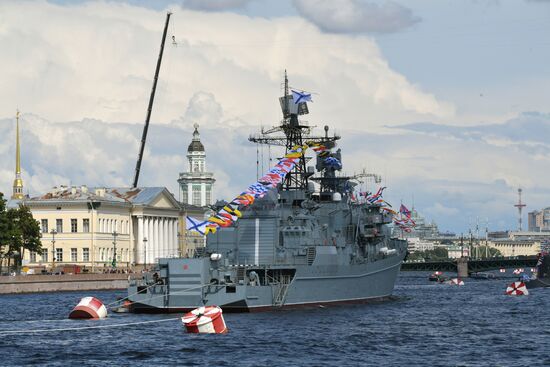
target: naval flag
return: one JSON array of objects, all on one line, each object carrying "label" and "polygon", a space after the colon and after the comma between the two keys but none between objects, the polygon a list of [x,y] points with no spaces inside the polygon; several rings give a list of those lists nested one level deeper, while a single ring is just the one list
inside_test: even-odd
[{"label": "naval flag", "polygon": [[202,221],[195,218],[190,217],[186,217],[186,228],[188,231],[192,231],[197,232],[202,235],[206,235],[205,234],[206,225],[210,222],[206,221]]},{"label": "naval flag", "polygon": [[304,102],[310,101],[312,102],[311,96],[312,95],[305,92],[300,92],[293,90],[291,90],[294,103],[295,104],[303,103]]}]

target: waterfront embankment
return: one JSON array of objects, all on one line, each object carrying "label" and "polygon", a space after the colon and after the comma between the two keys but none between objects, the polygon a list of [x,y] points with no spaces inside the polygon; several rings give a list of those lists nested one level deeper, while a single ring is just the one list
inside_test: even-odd
[{"label": "waterfront embankment", "polygon": [[106,290],[125,289],[128,284],[128,274],[67,274],[63,275],[34,275],[0,276],[0,294],[32,293],[66,291],[97,290]]}]

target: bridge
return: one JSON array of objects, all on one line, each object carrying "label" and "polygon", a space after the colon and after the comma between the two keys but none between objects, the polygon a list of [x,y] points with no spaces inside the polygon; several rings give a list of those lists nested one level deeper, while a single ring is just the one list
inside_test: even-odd
[{"label": "bridge", "polygon": [[466,277],[470,273],[475,272],[495,270],[503,268],[532,268],[536,266],[537,260],[537,256],[523,256],[519,257],[501,257],[482,259],[474,259],[464,258],[422,262],[406,261],[401,265],[401,270],[406,271],[446,271],[455,272],[462,277]]}]

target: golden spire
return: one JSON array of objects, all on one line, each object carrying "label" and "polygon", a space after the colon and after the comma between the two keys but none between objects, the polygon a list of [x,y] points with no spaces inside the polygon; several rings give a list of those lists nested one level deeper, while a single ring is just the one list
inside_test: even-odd
[{"label": "golden spire", "polygon": [[23,191],[23,182],[21,176],[20,153],[19,130],[19,112],[17,109],[16,118],[16,162],[15,177],[13,185],[13,190],[12,199],[17,199],[21,200],[24,198]]}]

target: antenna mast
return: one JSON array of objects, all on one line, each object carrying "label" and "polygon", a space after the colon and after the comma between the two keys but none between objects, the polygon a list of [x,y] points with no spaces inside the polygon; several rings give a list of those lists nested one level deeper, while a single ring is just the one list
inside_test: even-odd
[{"label": "antenna mast", "polygon": [[[341,138],[335,134],[332,138],[328,136],[328,127],[325,127],[325,136],[314,136],[310,135],[311,127],[306,124],[299,121],[298,116],[309,113],[306,103],[295,103],[291,94],[289,94],[289,87],[287,73],[285,69],[284,84],[284,96],[279,98],[283,115],[283,119],[280,125],[267,130],[262,129],[261,133],[256,136],[250,136],[249,141],[260,144],[283,146],[287,152],[298,146],[302,146],[306,140],[321,143],[328,148],[334,148],[336,140]],[[283,183],[283,189],[288,190],[307,190],[308,178],[314,174],[306,171],[306,157],[302,154],[293,170],[288,173]],[[281,133],[284,135],[272,136],[269,134]]]},{"label": "antenna mast", "polygon": [[518,208],[518,229],[520,233],[522,230],[522,209],[527,205],[523,203],[522,202],[521,196],[522,194],[522,189],[520,188],[518,188],[518,203],[513,206],[517,208]]},{"label": "antenna mast", "polygon": [[150,120],[152,109],[156,88],[162,59],[164,47],[170,17],[172,13],[168,11],[166,18],[161,44],[160,50],[155,72],[147,113],[146,117],[145,124],[142,135],[140,148],[138,156],[132,188],[136,188],[138,183],[142,159]]}]

